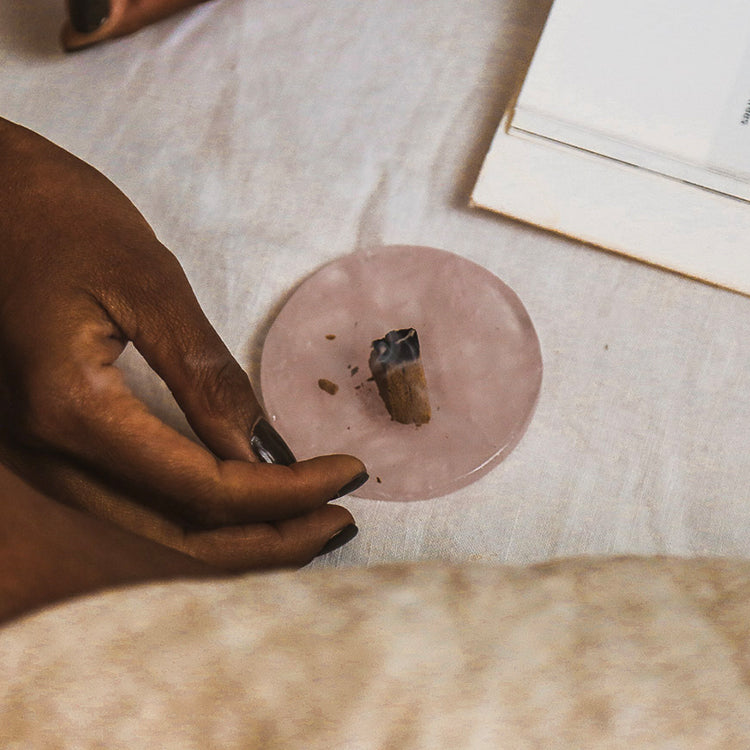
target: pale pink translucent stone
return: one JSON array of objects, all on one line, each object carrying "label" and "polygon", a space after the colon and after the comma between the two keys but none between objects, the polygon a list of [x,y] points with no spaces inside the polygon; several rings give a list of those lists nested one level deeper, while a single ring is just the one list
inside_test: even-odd
[{"label": "pale pink translucent stone", "polygon": [[[446,251],[417,246],[388,246],[350,255],[330,263],[303,282],[282,309],[266,337],[261,362],[261,393],[270,419],[300,459],[328,453],[352,453],[365,462],[372,479],[355,494],[372,499],[417,500],[442,495],[475,481],[508,455],[523,434],[531,418],[541,385],[542,365],[539,342],[527,312],[513,290],[484,268]],[[368,364],[371,342],[389,330],[413,326],[418,332],[432,409],[432,421],[419,427],[392,422],[370,378]],[[332,396],[317,385],[322,377],[340,386]]]}]

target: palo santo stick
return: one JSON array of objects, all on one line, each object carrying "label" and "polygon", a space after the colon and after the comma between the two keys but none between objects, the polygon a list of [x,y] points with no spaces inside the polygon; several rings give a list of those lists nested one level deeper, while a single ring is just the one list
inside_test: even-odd
[{"label": "palo santo stick", "polygon": [[390,331],[381,339],[373,340],[369,363],[370,369],[382,400],[393,420],[405,424],[421,425],[430,421],[431,411],[425,375],[420,356],[420,347],[417,332],[412,328]]}]

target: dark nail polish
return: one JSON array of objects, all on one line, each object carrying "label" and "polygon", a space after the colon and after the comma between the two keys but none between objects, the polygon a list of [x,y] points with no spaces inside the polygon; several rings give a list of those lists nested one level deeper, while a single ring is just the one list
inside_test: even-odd
[{"label": "dark nail polish", "polygon": [[338,499],[353,492],[364,484],[369,479],[369,475],[365,470],[357,475],[340,489],[333,499]]},{"label": "dark nail polish", "polygon": [[296,462],[295,456],[279,434],[263,416],[256,421],[250,436],[250,445],[257,458],[262,462],[278,464],[287,466]]},{"label": "dark nail polish", "polygon": [[110,12],[109,0],[69,0],[69,12],[71,24],[76,31],[80,33],[91,33],[97,30],[106,21],[109,16]]},{"label": "dark nail polish", "polygon": [[342,529],[331,537],[317,555],[320,556],[327,554],[341,547],[353,539],[358,533],[359,529],[353,522]]}]

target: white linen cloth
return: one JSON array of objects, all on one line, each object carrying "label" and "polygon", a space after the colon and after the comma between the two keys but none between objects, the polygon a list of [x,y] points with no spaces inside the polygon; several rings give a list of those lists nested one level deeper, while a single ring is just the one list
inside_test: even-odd
[{"label": "white linen cloth", "polygon": [[[374,244],[418,244],[442,247],[481,264],[512,286],[527,307],[540,337],[546,367],[541,397],[529,431],[508,459],[483,479],[445,498],[410,504],[347,500],[362,531],[355,541],[319,565],[428,559],[527,562],[580,553],[750,555],[750,452],[746,449],[750,410],[750,300],[468,207],[469,195],[496,126],[529,61],[549,7],[548,1],[352,0],[216,0],[118,41],[68,56],[58,50],[56,33],[63,17],[62,1],[31,0],[0,4],[0,108],[2,115],[36,130],[99,168],[129,195],[184,266],[210,319],[257,384],[263,334],[294,286],[327,261]],[[132,384],[157,412],[179,423],[171,398],[136,356],[123,360]]]}]

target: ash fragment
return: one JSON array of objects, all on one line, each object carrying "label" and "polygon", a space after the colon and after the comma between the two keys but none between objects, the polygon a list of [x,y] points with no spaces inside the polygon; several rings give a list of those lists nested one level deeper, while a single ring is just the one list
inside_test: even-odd
[{"label": "ash fragment", "polygon": [[339,386],[335,383],[326,379],[322,378],[318,380],[318,387],[325,391],[331,395],[335,395],[339,390]]}]

